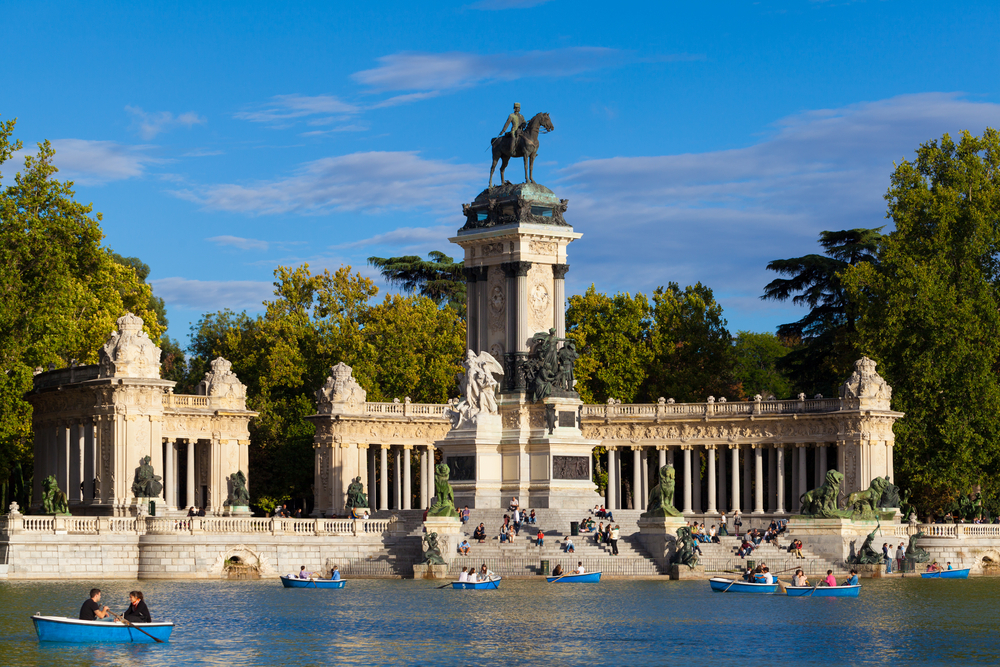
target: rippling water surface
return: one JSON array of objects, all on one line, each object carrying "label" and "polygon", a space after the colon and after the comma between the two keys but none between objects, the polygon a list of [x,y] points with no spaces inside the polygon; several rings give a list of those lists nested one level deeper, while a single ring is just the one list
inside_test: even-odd
[{"label": "rippling water surface", "polygon": [[864,580],[860,599],[797,598],[711,593],[707,582],[630,581],[610,580],[594,585],[548,585],[542,580],[505,580],[498,592],[437,590],[433,582],[406,580],[351,580],[344,590],[283,589],[278,581],[101,581],[104,603],[121,612],[131,588],[143,589],[155,620],[174,620],[177,625],[168,645],[103,645],[39,644],[29,618],[34,612],[75,617],[91,585],[87,582],[0,582],[0,665],[141,665],[145,667],[178,667],[185,665],[468,664],[706,665],[901,664],[1000,664],[997,611],[1000,594],[999,579],[935,580],[908,578],[900,580]]}]

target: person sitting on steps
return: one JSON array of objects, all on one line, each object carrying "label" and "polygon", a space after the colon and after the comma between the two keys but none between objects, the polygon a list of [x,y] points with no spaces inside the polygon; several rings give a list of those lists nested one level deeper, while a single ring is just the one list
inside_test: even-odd
[{"label": "person sitting on steps", "polygon": [[485,527],[483,523],[480,523],[478,527],[474,531],[473,535],[473,539],[477,540],[480,543],[485,543],[486,539]]}]

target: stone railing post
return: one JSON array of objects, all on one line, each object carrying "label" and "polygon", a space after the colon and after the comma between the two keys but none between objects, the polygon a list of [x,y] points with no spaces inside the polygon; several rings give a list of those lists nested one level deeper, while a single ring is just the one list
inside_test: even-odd
[{"label": "stone railing post", "polygon": [[200,517],[192,517],[190,520],[190,530],[191,534],[200,534],[204,532],[202,518]]},{"label": "stone railing post", "polygon": [[284,526],[281,518],[271,517],[270,524],[271,535],[280,535],[284,533]]},{"label": "stone railing post", "polygon": [[98,516],[97,519],[97,530],[98,534],[108,533],[111,530],[110,525],[110,518],[105,516]]},{"label": "stone railing post", "polygon": [[54,533],[57,534],[67,534],[68,530],[68,521],[66,516],[55,515],[53,523]]},{"label": "stone railing post", "polygon": [[[355,538],[358,534],[359,526],[364,521],[356,518],[352,520],[351,527],[352,533]],[[361,528],[362,532],[364,531],[363,525]]]},{"label": "stone railing post", "polygon": [[665,410],[666,398],[660,397],[657,402],[655,416],[655,422],[658,423],[664,418],[665,414]]},{"label": "stone railing post", "polygon": [[965,534],[965,528],[964,524],[955,524],[955,535],[956,539],[964,539],[966,535]]},{"label": "stone railing post", "polygon": [[706,416],[710,416],[715,414],[715,399],[712,395],[707,398],[705,412]]},{"label": "stone railing post", "polygon": [[5,517],[3,534],[10,535],[23,532],[23,515],[17,514],[19,515],[9,515]]},{"label": "stone railing post", "polygon": [[316,536],[320,535],[324,532],[323,530],[323,526],[320,519],[318,518],[313,520],[313,531]]},{"label": "stone railing post", "polygon": [[410,416],[411,412],[411,400],[408,396],[404,398],[403,409],[403,416]]}]

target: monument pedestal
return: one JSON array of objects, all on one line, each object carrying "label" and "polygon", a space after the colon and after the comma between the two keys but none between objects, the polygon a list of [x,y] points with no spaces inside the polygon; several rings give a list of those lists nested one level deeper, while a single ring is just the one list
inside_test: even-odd
[{"label": "monument pedestal", "polygon": [[503,430],[500,415],[480,413],[475,424],[464,424],[459,428],[452,429],[443,440],[435,442],[435,447],[441,450],[450,469],[450,482],[454,493],[456,509],[466,506],[473,508],[501,508],[502,504],[502,457],[500,445]]},{"label": "monument pedestal", "polygon": [[413,564],[414,579],[434,579],[438,580],[445,579],[449,579],[449,565],[437,565]]},{"label": "monument pedestal", "polygon": [[[667,569],[676,549],[677,530],[688,525],[684,517],[680,516],[676,517],[666,516],[662,517],[641,517],[638,521],[640,540],[645,548],[656,560],[661,569]],[[686,565],[681,568],[690,571]]]},{"label": "monument pedestal", "polygon": [[443,567],[447,568],[457,555],[457,549],[461,534],[461,520],[457,517],[440,517],[428,516],[423,523],[426,535],[437,533],[438,544],[442,557],[447,565],[431,567]]},{"label": "monument pedestal", "polygon": [[[861,548],[867,536],[880,525],[886,527],[899,523],[880,523],[875,520],[855,520],[848,518],[826,518],[798,515],[793,515],[788,519],[787,530],[788,539],[800,539],[804,547],[819,556],[837,562],[844,562]],[[899,541],[888,532],[884,535],[889,539],[881,538],[876,532],[876,542],[873,546],[879,553],[882,541]]]},{"label": "monument pedestal", "polygon": [[252,516],[249,506],[227,506],[222,516],[231,517],[248,517]]}]

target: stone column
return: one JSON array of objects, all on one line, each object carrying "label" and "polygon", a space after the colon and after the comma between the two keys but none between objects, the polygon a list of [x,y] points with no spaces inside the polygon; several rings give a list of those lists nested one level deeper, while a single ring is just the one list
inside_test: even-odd
[{"label": "stone column", "polygon": [[682,514],[693,514],[692,501],[692,471],[691,450],[688,446],[683,448],[684,484],[683,503]]},{"label": "stone column", "polygon": [[736,511],[741,509],[740,500],[740,480],[739,476],[740,466],[740,449],[739,445],[731,445],[732,464],[731,479],[731,492],[732,510]]},{"label": "stone column", "polygon": [[403,488],[402,501],[403,499],[402,509],[407,510],[411,509],[411,459],[412,445],[404,445],[402,450],[403,468],[402,478]]},{"label": "stone column", "polygon": [[467,287],[467,341],[466,345],[467,349],[475,349],[478,341],[478,323],[479,319],[478,298],[478,293],[476,285],[476,280],[477,272],[475,268],[468,267],[463,270],[465,274]]},{"label": "stone column", "polygon": [[692,508],[693,512],[698,514],[702,513],[702,506],[701,502],[702,498],[701,489],[701,467],[700,446],[692,446],[690,449],[692,476]]},{"label": "stone column", "polygon": [[658,470],[664,467],[667,463],[666,449],[661,447],[658,450]]},{"label": "stone column", "polygon": [[429,501],[427,479],[428,460],[429,458],[426,447],[420,450],[420,509],[427,509],[429,506]]},{"label": "stone column", "polygon": [[774,446],[767,451],[768,466],[767,483],[766,482],[767,494],[767,498],[766,507],[769,512],[775,512],[776,506],[777,491],[776,484],[776,458]]},{"label": "stone column", "polygon": [[616,479],[615,450],[612,446],[607,449],[608,463],[608,479],[606,492],[607,496],[606,501],[606,508],[610,510],[617,509],[615,501],[616,495]]},{"label": "stone column", "polygon": [[84,426],[85,437],[84,442],[84,457],[83,476],[84,488],[83,501],[86,503],[92,503],[95,499],[95,488],[94,483],[96,475],[98,457],[96,450],[95,426],[92,421],[87,421]]},{"label": "stone column", "polygon": [[525,261],[513,262],[516,273],[517,299],[518,308],[517,329],[516,352],[528,352],[528,339],[535,333],[530,330],[526,315],[526,309],[528,302],[528,285],[527,276],[532,263]]},{"label": "stone column", "polygon": [[380,446],[380,463],[379,498],[378,510],[389,510],[388,497],[388,453],[389,445],[384,444]]},{"label": "stone column", "polygon": [[758,444],[754,449],[755,488],[754,491],[754,514],[761,514],[764,512],[763,501],[763,480],[762,457],[762,448]]},{"label": "stone column", "polygon": [[63,423],[59,426],[58,449],[58,474],[57,479],[59,487],[69,496],[70,479],[71,463],[70,459],[71,449],[71,427],[69,423]]},{"label": "stone column", "polygon": [[727,458],[725,452],[725,446],[719,454],[719,479],[718,483],[719,493],[718,507],[723,511],[728,511],[727,484]]},{"label": "stone column", "polygon": [[552,264],[553,278],[553,320],[556,331],[556,336],[561,338],[565,336],[565,276],[569,269],[569,264]]},{"label": "stone column", "polygon": [[66,491],[68,502],[75,504],[81,503],[83,498],[81,487],[83,480],[84,436],[84,428],[82,423],[77,423],[71,427],[70,452],[70,474],[69,487]]},{"label": "stone column", "polygon": [[716,505],[717,497],[716,481],[715,458],[715,445],[710,445],[706,447],[707,459],[707,474],[708,492],[707,513],[712,514],[717,514],[718,512]]},{"label": "stone column", "polygon": [[646,448],[640,448],[641,474],[641,480],[640,507],[645,511],[649,493],[649,458]]},{"label": "stone column", "polygon": [[644,509],[643,505],[642,490],[641,450],[640,446],[633,446],[633,480],[632,489],[633,509],[638,510]]},{"label": "stone column", "polygon": [[186,506],[189,508],[196,505],[195,494],[195,454],[197,446],[197,441],[192,439],[188,439],[186,448],[187,450],[186,498]]},{"label": "stone column", "polygon": [[777,495],[775,512],[781,514],[785,514],[785,479],[784,470],[785,466],[784,457],[784,453],[785,449],[783,444],[779,444],[775,446],[776,470],[776,485]]},{"label": "stone column", "polygon": [[801,507],[800,497],[809,489],[806,488],[807,480],[807,451],[804,444],[799,447],[799,471],[800,487],[798,495],[795,501],[795,505],[797,512]]},{"label": "stone column", "polygon": [[402,501],[402,456],[400,447],[393,450],[394,454],[393,459],[394,485],[394,500],[393,505],[395,510],[400,510],[403,508]]},{"label": "stone column", "polygon": [[[164,503],[167,509],[172,509],[175,505],[175,476],[173,451],[175,444],[172,440],[166,440],[165,445],[163,482],[164,492]],[[228,497],[223,499],[227,501]]]}]

